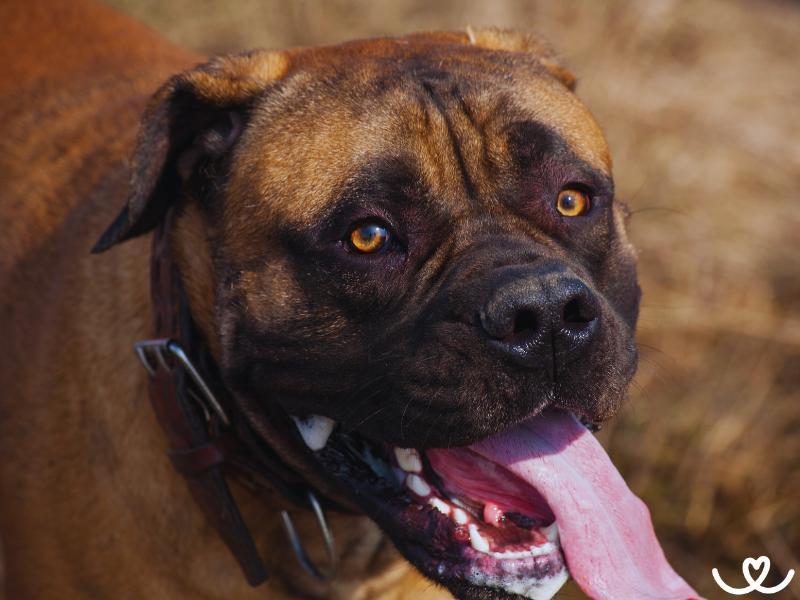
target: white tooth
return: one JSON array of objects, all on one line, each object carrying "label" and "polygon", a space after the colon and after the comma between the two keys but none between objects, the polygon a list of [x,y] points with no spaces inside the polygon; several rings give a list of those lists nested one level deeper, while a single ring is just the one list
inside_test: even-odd
[{"label": "white tooth", "polygon": [[406,485],[417,495],[421,497],[427,496],[432,492],[426,481],[416,474],[409,474],[406,479]]},{"label": "white tooth", "polygon": [[445,515],[449,515],[451,510],[450,506],[445,502],[438,498],[433,497],[428,500],[428,504],[434,507],[440,512]]},{"label": "white tooth", "polygon": [[559,533],[557,523],[554,521],[552,524],[542,529],[541,532],[546,536],[547,540],[554,543],[558,541],[559,537]]},{"label": "white tooth", "polygon": [[467,513],[463,510],[459,508],[455,508],[453,512],[453,516],[456,523],[460,525],[464,525],[469,521]]},{"label": "white tooth", "polygon": [[311,415],[303,419],[292,416],[300,434],[308,447],[313,451],[317,451],[324,448],[336,424],[333,420],[327,417],[318,415]]},{"label": "white tooth", "polygon": [[518,551],[496,552],[489,552],[489,554],[495,558],[502,560],[507,560],[534,557],[548,555],[556,551],[559,547],[552,543],[546,543],[539,546],[532,546],[525,550]]},{"label": "white tooth", "polygon": [[422,470],[422,461],[416,449],[410,448],[401,448],[395,447],[394,452],[399,466],[405,471],[415,473],[420,473]]},{"label": "white tooth", "polygon": [[487,541],[483,538],[481,536],[476,525],[474,523],[469,525],[469,530],[471,546],[477,551],[484,553],[489,553],[489,545]]}]

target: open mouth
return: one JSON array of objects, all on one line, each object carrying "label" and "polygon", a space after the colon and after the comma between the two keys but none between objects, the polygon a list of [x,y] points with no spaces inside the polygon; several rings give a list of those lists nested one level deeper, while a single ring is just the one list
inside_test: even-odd
[{"label": "open mouth", "polygon": [[629,489],[594,436],[571,414],[561,411],[548,411],[468,447],[419,450],[374,443],[356,433],[344,433],[327,417],[293,418],[304,441],[329,475],[345,485],[351,499],[390,536],[401,553],[427,576],[441,583],[462,598],[486,598],[486,591],[491,589],[491,598],[522,597],[538,600],[551,599],[571,575],[591,598],[639,598],[680,600],[699,597],[669,566],[654,534],[647,508]]}]

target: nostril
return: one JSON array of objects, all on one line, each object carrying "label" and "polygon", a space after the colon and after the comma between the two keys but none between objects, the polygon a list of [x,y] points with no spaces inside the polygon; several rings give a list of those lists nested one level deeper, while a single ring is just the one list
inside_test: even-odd
[{"label": "nostril", "polygon": [[534,331],[538,328],[538,320],[535,312],[530,310],[521,310],[515,315],[514,332],[516,334]]},{"label": "nostril", "polygon": [[597,317],[594,313],[579,296],[566,303],[563,309],[563,321],[565,325],[580,326],[592,322]]}]

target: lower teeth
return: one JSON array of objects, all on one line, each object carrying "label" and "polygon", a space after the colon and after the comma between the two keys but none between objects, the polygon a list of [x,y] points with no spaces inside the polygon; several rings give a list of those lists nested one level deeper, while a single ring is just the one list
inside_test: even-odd
[{"label": "lower teeth", "polygon": [[445,502],[438,498],[434,497],[428,500],[428,504],[434,507],[440,512],[445,515],[449,516],[451,512],[450,506]]},{"label": "lower teeth", "polygon": [[480,552],[489,554],[490,547],[488,543],[480,534],[476,525],[473,523],[468,526],[470,537],[470,541],[472,548]]},{"label": "lower teeth", "polygon": [[[492,551],[489,540],[481,534],[478,524],[482,522],[486,506],[475,506],[470,502],[453,496],[445,500],[432,494],[433,490],[424,478],[418,453],[410,449],[395,449],[395,457],[401,467],[379,458],[367,445],[348,445],[375,474],[398,486],[403,484],[421,501],[449,518],[460,527],[467,526],[471,546],[475,551],[501,561],[509,561],[534,558],[551,554],[558,550],[558,529],[555,522],[538,530],[547,539],[545,543],[525,548],[505,551]],[[303,438],[312,450],[325,445],[335,423],[322,417],[313,416],[307,420],[294,419]],[[512,512],[495,515],[495,523],[505,519],[524,529],[534,530],[538,522],[522,514]],[[532,599],[550,597],[540,594],[543,590],[538,589],[542,581],[525,590],[512,585],[513,591]],[[566,577],[566,570],[553,578],[554,589],[558,589]]]},{"label": "lower teeth", "polygon": [[549,542],[539,546],[532,546],[524,550],[520,551],[494,552],[488,552],[488,554],[497,559],[503,560],[520,559],[546,555],[552,553],[557,547],[553,544]]}]

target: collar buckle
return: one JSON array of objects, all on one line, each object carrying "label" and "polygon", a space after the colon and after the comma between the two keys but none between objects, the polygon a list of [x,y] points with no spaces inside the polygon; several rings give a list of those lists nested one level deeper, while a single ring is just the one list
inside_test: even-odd
[{"label": "collar buckle", "polygon": [[190,392],[191,397],[198,403],[203,411],[207,421],[211,421],[211,414],[216,415],[225,426],[230,426],[230,421],[222,406],[182,347],[175,341],[169,338],[140,340],[134,344],[134,349],[140,361],[151,377],[155,376],[159,367],[171,372],[175,366],[175,361],[183,367],[199,391],[199,394]]}]

